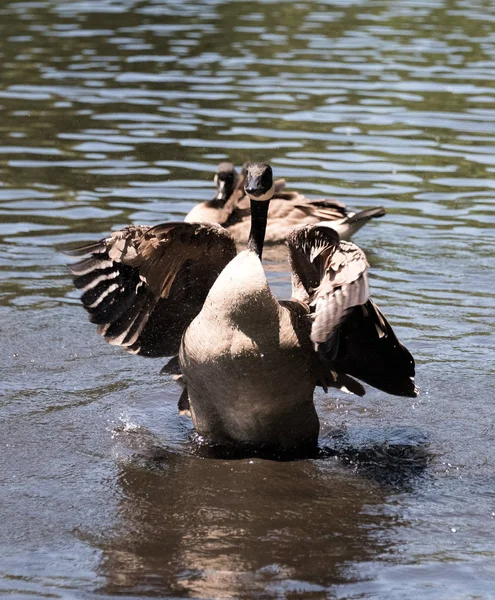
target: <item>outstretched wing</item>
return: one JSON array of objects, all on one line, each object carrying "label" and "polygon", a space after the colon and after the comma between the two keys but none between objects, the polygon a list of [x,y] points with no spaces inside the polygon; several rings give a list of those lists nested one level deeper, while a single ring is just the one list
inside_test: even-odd
[{"label": "outstretched wing", "polygon": [[367,270],[368,265],[364,254],[354,243],[340,241],[337,233],[329,227],[318,225],[299,228],[290,235],[287,241],[293,274],[293,297],[309,305],[313,319],[311,337],[320,358],[332,375],[325,383],[339,387],[345,387],[355,393],[364,393],[364,388],[347,376],[352,375],[383,391],[402,396],[414,396],[418,394],[414,382],[414,358],[399,341],[382,313],[369,297]]},{"label": "outstretched wing", "polygon": [[410,397],[417,397],[418,391],[414,383],[415,369],[414,358],[404,345],[397,338],[391,326],[375,303],[371,299],[363,305],[354,307],[340,327],[338,334],[336,357],[334,363],[336,370],[350,374],[381,390],[391,394]]},{"label": "outstretched wing", "polygon": [[69,267],[74,276],[74,285],[82,291],[81,301],[88,312],[90,321],[98,325],[97,331],[108,343],[121,346],[129,352],[154,357],[171,355],[178,352],[183,332],[201,309],[209,290],[222,270],[236,254],[235,243],[228,232],[217,224],[172,222],[152,227],[130,226],[98,242],[67,251],[70,256],[86,257]]},{"label": "outstretched wing", "polygon": [[313,321],[311,336],[313,342],[317,345],[328,341],[352,307],[365,303],[369,295],[367,272],[368,263],[363,252],[354,243],[341,241],[338,235],[331,227],[319,225],[317,226],[304,226],[293,231],[287,240],[293,277],[293,297],[309,304],[312,309]]}]

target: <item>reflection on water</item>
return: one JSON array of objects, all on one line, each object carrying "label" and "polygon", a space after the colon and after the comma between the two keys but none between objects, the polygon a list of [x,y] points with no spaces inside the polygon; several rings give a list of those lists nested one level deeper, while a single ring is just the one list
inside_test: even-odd
[{"label": "reflection on water", "polygon": [[[158,449],[143,430],[124,431],[119,434],[121,443],[128,447],[138,446],[140,452],[120,462],[118,482],[121,490],[117,524],[105,541],[94,540],[103,550],[100,575],[104,576],[105,583],[101,591],[110,595],[126,593],[153,595],[159,590],[161,594],[210,598],[225,597],[278,598],[281,592],[295,593],[297,597],[319,597],[330,586],[348,581],[342,570],[343,565],[371,561],[388,547],[387,540],[373,535],[377,530],[384,531],[397,524],[395,519],[383,514],[380,507],[386,500],[388,488],[374,484],[330,458],[311,461],[276,462],[257,459],[234,461],[203,459]],[[384,459],[374,452],[374,461],[386,468]],[[348,461],[357,458],[347,453]],[[401,461],[396,461],[397,470],[401,468]],[[368,447],[368,461],[372,453]]]},{"label": "reflection on water", "polygon": [[[323,0],[316,2],[113,0],[27,0],[0,5],[0,275],[2,494],[0,592],[14,597],[141,596],[336,598],[492,598],[495,527],[493,333],[495,77],[495,5],[483,0]],[[276,174],[307,194],[336,196],[355,209],[384,205],[388,216],[360,231],[356,239],[370,257],[372,293],[417,359],[420,396],[413,400],[390,397],[371,389],[364,398],[318,394],[317,403],[323,426],[320,459],[293,463],[205,460],[190,453],[190,423],[175,413],[179,391],[157,362],[127,356],[101,342],[79,308],[58,246],[100,236],[127,223],[153,223],[182,218],[197,201],[212,198],[215,165],[226,157],[241,165],[248,157],[272,162]],[[165,456],[153,466],[136,458],[148,453],[117,432],[120,423],[148,431]],[[290,294],[283,248],[266,257],[270,281],[279,296]]]}]

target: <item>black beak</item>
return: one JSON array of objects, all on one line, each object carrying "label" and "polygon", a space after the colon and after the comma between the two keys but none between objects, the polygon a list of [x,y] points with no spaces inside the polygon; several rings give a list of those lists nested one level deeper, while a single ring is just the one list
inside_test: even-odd
[{"label": "black beak", "polygon": [[261,177],[252,177],[247,180],[244,188],[246,193],[251,196],[257,197],[262,196],[265,192],[261,184]]}]

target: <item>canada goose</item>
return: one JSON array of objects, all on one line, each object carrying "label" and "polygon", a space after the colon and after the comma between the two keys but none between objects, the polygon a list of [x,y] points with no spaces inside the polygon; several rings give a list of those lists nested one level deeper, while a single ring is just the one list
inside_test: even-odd
[{"label": "canada goose", "polygon": [[223,224],[227,221],[231,214],[237,207],[239,201],[243,195],[243,190],[238,188],[239,176],[232,163],[228,162],[223,162],[218,165],[217,171],[214,177],[214,181],[217,188],[217,192],[212,200],[202,202],[193,207],[184,220],[187,222],[206,222]]},{"label": "canada goose", "polygon": [[81,301],[99,332],[109,344],[120,345],[129,352],[153,357],[177,355],[188,396],[182,399],[182,408],[189,407],[197,432],[213,444],[238,446],[278,452],[306,453],[315,450],[320,425],[313,401],[315,386],[334,387],[363,396],[365,389],[354,377],[391,394],[416,397],[413,356],[397,339],[389,323],[369,296],[366,257],[354,243],[340,241],[334,229],[324,225],[298,227],[286,239],[292,273],[292,301],[277,301],[271,292],[261,262],[268,209],[274,190],[271,166],[255,162],[248,167],[245,190],[250,199],[252,225],[246,250],[236,255],[235,241],[229,232],[217,224],[173,222],[151,227],[130,226],[100,241],[71,251],[72,256],[89,256],[71,266],[75,286],[83,291]]},{"label": "canada goose", "polygon": [[[357,213],[349,212],[344,203],[334,199],[310,199],[295,191],[285,191],[286,180],[280,179],[275,181],[275,192],[270,204],[265,239],[265,243],[273,244],[284,242],[286,238],[296,226],[304,224],[315,224],[323,222],[337,231],[341,239],[348,240],[371,219],[381,217],[386,213],[384,207],[376,207],[364,210]],[[217,187],[217,193],[211,201],[199,203],[185,217],[185,222],[207,222],[220,224],[230,231],[237,243],[243,244],[247,243],[251,226],[250,217],[250,200],[243,190],[248,163],[243,164],[240,177],[231,162],[224,162],[219,165],[214,180]]]}]

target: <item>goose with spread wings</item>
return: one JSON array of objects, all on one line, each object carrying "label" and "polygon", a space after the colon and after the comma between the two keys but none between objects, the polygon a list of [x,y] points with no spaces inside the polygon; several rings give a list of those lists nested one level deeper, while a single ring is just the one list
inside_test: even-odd
[{"label": "goose with spread wings", "polygon": [[[335,199],[315,199],[309,198],[298,192],[285,190],[286,183],[284,179],[279,179],[274,182],[275,187],[268,213],[264,243],[272,244],[283,243],[296,226],[304,224],[316,224],[323,222],[337,231],[341,239],[347,240],[372,219],[384,216],[386,210],[382,207],[375,207],[356,212],[349,211],[345,204]],[[185,222],[209,222],[221,224],[231,233],[237,243],[247,244],[251,227],[250,214],[251,209],[249,197],[244,191],[248,163],[243,164],[240,176],[231,162],[219,163],[214,179],[217,190],[215,197],[211,200],[196,204],[185,217]]]},{"label": "goose with spread wings", "polygon": [[399,342],[386,318],[369,296],[367,262],[364,253],[351,242],[341,241],[333,229],[324,225],[301,226],[286,238],[292,274],[292,300],[279,302],[270,290],[261,260],[269,206],[274,190],[271,166],[257,162],[248,167],[245,190],[251,201],[251,230],[247,248],[238,254],[231,234],[219,225],[207,223],[168,223],[152,227],[128,227],[100,241],[71,251],[83,260],[71,265],[75,286],[82,291],[82,303],[105,340],[132,353],[153,357],[177,355],[186,390],[181,407],[189,409],[197,432],[213,444],[243,446],[280,452],[306,452],[316,447],[320,426],[313,399],[316,386],[334,387],[363,396],[365,389],[358,379],[388,393],[403,396],[415,396],[414,361],[408,350]]}]

